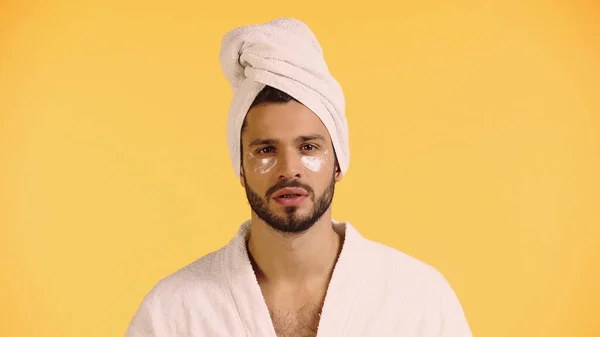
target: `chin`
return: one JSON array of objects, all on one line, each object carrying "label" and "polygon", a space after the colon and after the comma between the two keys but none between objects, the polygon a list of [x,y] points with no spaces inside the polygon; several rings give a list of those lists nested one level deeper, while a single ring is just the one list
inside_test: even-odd
[{"label": "chin", "polygon": [[275,230],[280,233],[287,234],[301,234],[309,230],[315,223],[310,223],[302,222],[301,219],[294,219],[297,221],[282,223],[269,223],[269,226]]}]

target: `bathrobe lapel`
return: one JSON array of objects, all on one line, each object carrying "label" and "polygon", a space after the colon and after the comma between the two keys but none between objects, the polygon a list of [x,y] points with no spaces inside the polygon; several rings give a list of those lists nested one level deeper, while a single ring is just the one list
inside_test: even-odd
[{"label": "bathrobe lapel", "polygon": [[246,247],[246,238],[248,237],[251,224],[250,219],[241,225],[236,236],[230,241],[226,247],[223,262],[224,271],[227,276],[231,293],[237,309],[238,313],[248,337],[277,337],[268,310],[266,303],[250,262]]},{"label": "bathrobe lapel", "polygon": [[340,231],[344,233],[344,241],[341,252],[334,268],[331,280],[328,287],[321,315],[321,320],[319,325],[317,337],[339,337],[348,335],[347,328],[357,299],[366,274],[367,267],[364,262],[363,251],[364,239],[356,229],[348,222],[338,222],[334,221],[334,226],[338,227]]},{"label": "bathrobe lapel", "polygon": [[[334,226],[344,233],[344,241],[341,252],[333,272],[332,277],[325,298],[318,330],[318,337],[329,337],[344,336],[357,297],[364,278],[366,266],[362,247],[365,241],[358,231],[348,222],[334,222]],[[250,221],[246,221],[241,226],[237,234],[227,245],[223,261],[223,266],[239,316],[245,328],[248,337],[276,337],[276,335],[268,309],[250,262],[246,248],[246,241],[250,228]]]}]

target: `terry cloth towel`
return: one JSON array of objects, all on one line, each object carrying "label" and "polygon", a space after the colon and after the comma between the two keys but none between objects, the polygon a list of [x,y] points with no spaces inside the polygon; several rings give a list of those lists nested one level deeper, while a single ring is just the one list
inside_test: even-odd
[{"label": "terry cloth towel", "polygon": [[314,34],[302,21],[290,18],[279,18],[263,24],[248,25],[236,28],[226,33],[222,40],[220,52],[220,64],[234,94],[229,109],[227,131],[227,140],[233,167],[238,178],[240,173],[240,139],[241,127],[251,104],[259,92],[267,85],[271,86],[287,93],[303,104],[319,117],[328,130],[336,153],[342,174],[346,174],[349,164],[349,140],[347,122],[345,115],[345,99],[340,85],[330,73],[323,55],[323,51]]},{"label": "terry cloth towel", "polygon": [[[344,239],[339,259],[335,266],[325,299],[318,330],[318,337],[473,337],[460,303],[446,279],[434,268],[395,249],[364,238],[350,223],[332,221],[333,227]],[[144,298],[126,333],[125,337],[277,337],[270,315],[247,253],[246,244],[251,225],[248,220],[241,225],[237,234],[226,246],[197,260],[159,281]]]}]

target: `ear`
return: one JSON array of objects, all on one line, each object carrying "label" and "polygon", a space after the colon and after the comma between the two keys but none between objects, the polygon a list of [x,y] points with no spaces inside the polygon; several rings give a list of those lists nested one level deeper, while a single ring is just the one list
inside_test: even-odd
[{"label": "ear", "polygon": [[243,188],[245,188],[245,178],[244,173],[243,166],[240,166],[240,173],[239,177],[240,179],[240,183]]},{"label": "ear", "polygon": [[335,176],[335,180],[336,182],[340,182],[342,180],[343,176],[341,169],[339,165],[340,164],[336,164]]}]

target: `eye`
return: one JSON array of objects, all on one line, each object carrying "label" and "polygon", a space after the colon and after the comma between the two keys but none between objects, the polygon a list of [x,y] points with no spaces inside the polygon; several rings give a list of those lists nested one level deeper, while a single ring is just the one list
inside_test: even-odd
[{"label": "eye", "polygon": [[273,146],[266,146],[268,147],[264,147],[257,150],[257,153],[261,154],[265,154],[270,153],[275,150]]},{"label": "eye", "polygon": [[302,150],[307,151],[313,151],[319,148],[316,145],[312,144],[305,144],[301,146]]}]

